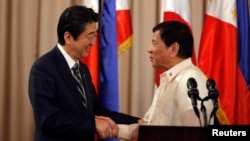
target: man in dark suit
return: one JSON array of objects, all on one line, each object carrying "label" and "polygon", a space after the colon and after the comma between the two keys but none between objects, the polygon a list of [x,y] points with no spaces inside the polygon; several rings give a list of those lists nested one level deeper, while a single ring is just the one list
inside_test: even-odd
[{"label": "man in dark suit", "polygon": [[[33,65],[30,72],[29,83],[29,97],[33,108],[35,121],[35,141],[94,141],[96,132],[100,138],[118,137],[119,128],[116,124],[129,124],[138,122],[139,118],[120,113],[106,109],[99,104],[97,95],[91,79],[91,76],[89,70],[86,65],[79,61],[83,57],[87,57],[90,49],[96,42],[97,32],[97,23],[100,17],[92,9],[81,6],[70,6],[64,11],[60,17],[57,28],[58,40],[58,44],[50,51],[38,59]],[[79,81],[73,72],[74,64],[78,64],[79,68],[77,68],[81,75],[79,76],[80,80]]]}]

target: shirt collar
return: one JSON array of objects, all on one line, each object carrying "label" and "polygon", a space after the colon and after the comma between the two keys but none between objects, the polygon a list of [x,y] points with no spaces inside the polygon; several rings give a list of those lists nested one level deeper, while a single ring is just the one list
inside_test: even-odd
[{"label": "shirt collar", "polygon": [[191,58],[187,58],[189,59],[186,59],[176,65],[167,71],[164,72],[164,73],[167,77],[168,81],[171,81],[182,69],[191,64],[192,64]]},{"label": "shirt collar", "polygon": [[79,63],[77,62],[75,62],[70,56],[64,49],[65,48],[61,47],[63,46],[58,43],[57,46],[59,50],[60,50],[64,57],[70,69],[73,67],[75,63]]}]

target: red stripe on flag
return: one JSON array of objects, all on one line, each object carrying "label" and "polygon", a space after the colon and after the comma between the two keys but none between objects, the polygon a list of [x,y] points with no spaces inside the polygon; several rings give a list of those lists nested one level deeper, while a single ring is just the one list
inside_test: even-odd
[{"label": "red stripe on flag", "polygon": [[238,78],[237,82],[237,91],[236,102],[238,103],[237,106],[235,117],[238,124],[250,124],[250,108],[249,104],[250,100],[250,90],[249,90],[246,82],[243,75],[242,74],[240,69],[238,69],[238,75],[237,73]]},{"label": "red stripe on flag", "polygon": [[132,35],[132,29],[131,20],[130,16],[131,18],[130,11],[128,10],[118,10],[116,11],[117,15],[117,29],[118,45],[122,44],[124,41]]},{"label": "red stripe on flag", "polygon": [[[237,31],[236,27],[217,18],[207,15],[206,14],[205,20],[201,42],[199,54],[199,59],[198,64],[201,69],[207,76],[213,78],[217,83],[218,89],[220,93],[220,99],[221,107],[227,116],[230,123],[234,123],[236,119],[235,120],[234,111],[236,110],[235,103],[236,96],[237,74],[238,67],[237,60]],[[225,122],[224,120],[220,122]]]},{"label": "red stripe on flag", "polygon": [[186,22],[188,21],[186,21],[178,14],[174,12],[166,11],[164,13],[164,21],[179,21],[189,26],[189,28],[190,28],[189,24]]}]

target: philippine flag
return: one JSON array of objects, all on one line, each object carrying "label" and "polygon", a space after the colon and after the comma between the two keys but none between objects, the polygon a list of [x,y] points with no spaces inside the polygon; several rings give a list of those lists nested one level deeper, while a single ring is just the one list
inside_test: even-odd
[{"label": "philippine flag", "polygon": [[202,35],[199,52],[198,61],[198,66],[203,70],[207,77],[212,78],[216,81],[219,94],[220,107],[216,115],[220,124],[250,124],[250,106],[249,77],[250,62],[249,57],[250,53],[249,38],[249,26],[248,5],[246,0],[208,0]]}]

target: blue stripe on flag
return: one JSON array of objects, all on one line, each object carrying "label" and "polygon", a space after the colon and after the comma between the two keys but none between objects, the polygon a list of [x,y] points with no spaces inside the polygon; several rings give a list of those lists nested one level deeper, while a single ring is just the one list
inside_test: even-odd
[{"label": "blue stripe on flag", "polygon": [[[100,56],[101,54],[100,61],[100,91],[99,95],[101,104],[107,108],[114,111],[118,111],[119,109],[118,80],[118,62],[117,43],[116,22],[116,1],[114,0],[104,0],[103,2],[102,17],[101,27],[100,44]],[[118,139],[114,138],[111,138],[107,139],[101,139],[104,141],[118,141]]]},{"label": "blue stripe on flag", "polygon": [[239,57],[239,66],[242,73],[244,77],[248,87],[249,90],[250,88],[250,35],[249,20],[248,5],[248,1],[246,0],[237,0],[237,16],[238,14],[237,21],[238,33]]},{"label": "blue stripe on flag", "polygon": [[116,4],[115,0],[104,0],[104,3],[102,11],[102,22],[101,26],[100,45],[100,55],[101,53],[100,62],[101,66],[100,67],[100,99],[102,104],[107,108],[111,110],[117,111],[119,110],[118,83],[118,63],[117,45],[116,24]]}]

